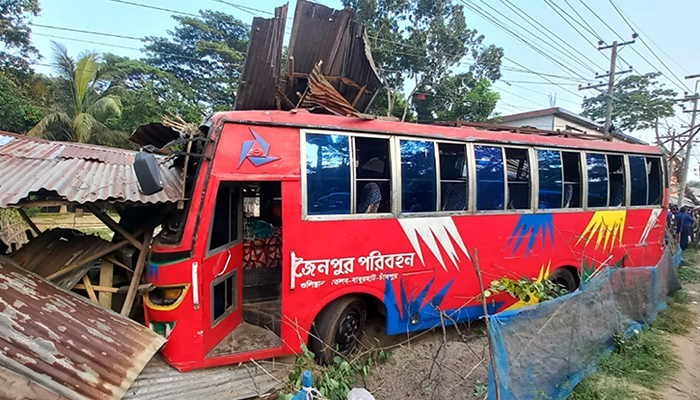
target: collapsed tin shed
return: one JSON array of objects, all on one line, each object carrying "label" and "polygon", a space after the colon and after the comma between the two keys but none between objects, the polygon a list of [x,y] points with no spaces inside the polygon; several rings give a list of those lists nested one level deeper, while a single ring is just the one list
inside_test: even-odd
[{"label": "collapsed tin shed", "polygon": [[[157,350],[165,343],[165,339],[139,324],[91,302],[80,296],[60,289],[37,276],[21,268],[10,259],[0,256],[0,365],[35,382],[48,390],[71,399],[120,399],[139,373]],[[0,394],[10,388],[2,387]]]}]

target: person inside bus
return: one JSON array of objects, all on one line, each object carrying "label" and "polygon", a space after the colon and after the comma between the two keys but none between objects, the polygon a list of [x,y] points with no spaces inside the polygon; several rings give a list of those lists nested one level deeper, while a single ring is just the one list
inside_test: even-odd
[{"label": "person inside bus", "polygon": [[355,161],[358,168],[358,194],[357,213],[379,213],[383,198],[380,184],[383,184],[382,180],[386,175],[385,167],[386,163],[382,160],[376,157],[372,157],[360,165],[360,160]]}]

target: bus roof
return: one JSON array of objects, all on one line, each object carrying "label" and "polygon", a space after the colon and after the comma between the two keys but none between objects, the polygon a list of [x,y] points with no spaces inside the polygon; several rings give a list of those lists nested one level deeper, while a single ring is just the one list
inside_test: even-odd
[{"label": "bus roof", "polygon": [[436,139],[441,139],[503,143],[537,146],[549,146],[630,153],[661,154],[660,148],[654,146],[608,141],[600,139],[589,139],[565,137],[565,132],[560,136],[552,133],[530,134],[484,130],[469,126],[454,127],[359,118],[319,114],[312,114],[305,110],[287,111],[234,111],[214,113],[210,118],[215,125],[226,122],[255,125],[272,126],[282,126],[324,130],[414,136]]}]

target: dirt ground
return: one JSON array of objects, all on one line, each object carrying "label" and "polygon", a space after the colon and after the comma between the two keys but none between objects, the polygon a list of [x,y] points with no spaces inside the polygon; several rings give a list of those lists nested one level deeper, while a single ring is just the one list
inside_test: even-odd
[{"label": "dirt ground", "polygon": [[675,348],[681,363],[681,368],[676,375],[674,382],[667,386],[663,393],[663,398],[671,400],[700,400],[700,284],[686,284],[684,286],[684,290],[688,292],[692,299],[691,308],[699,317],[696,328],[692,330],[690,334],[684,336],[678,335],[674,335],[670,338]]},{"label": "dirt ground", "polygon": [[403,334],[389,337],[382,333],[378,323],[367,328],[366,337],[372,337],[376,346],[393,347],[392,354],[388,362],[374,366],[365,387],[379,400],[432,399],[466,399],[483,398],[486,393],[489,359],[484,323],[472,323],[471,325],[447,326],[444,333],[441,328],[409,335]]},{"label": "dirt ground", "polygon": [[[111,230],[104,225],[97,217],[90,213],[86,213],[81,216],[74,213],[42,213],[32,217],[32,221],[43,231],[49,229],[57,227],[74,229],[79,230],[86,234],[96,234],[107,240],[111,238],[112,234]],[[119,216],[115,214],[109,216],[111,216],[115,221],[119,221]]]}]

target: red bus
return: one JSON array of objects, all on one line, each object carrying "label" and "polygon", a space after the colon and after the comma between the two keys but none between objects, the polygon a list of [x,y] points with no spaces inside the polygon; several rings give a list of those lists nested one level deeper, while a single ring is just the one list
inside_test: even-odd
[{"label": "red bus", "polygon": [[[162,352],[165,359],[181,371],[296,353],[305,342],[323,361],[330,359],[334,350],[346,355],[356,346],[368,313],[383,314],[388,335],[439,327],[442,312],[448,324],[476,319],[483,315],[475,269],[472,264],[476,248],[486,285],[493,279],[546,276],[572,291],[577,289],[584,272],[582,266],[622,263],[626,266],[655,266],[664,251],[666,188],[663,159],[658,147],[548,135],[530,135],[479,130],[468,127],[443,127],[281,111],[241,111],[214,114],[202,128],[209,139],[192,180],[188,204],[162,231],[152,245],[146,277],[157,287],[144,297],[147,325],[169,338]],[[518,305],[506,294],[489,299],[489,313]]]}]

